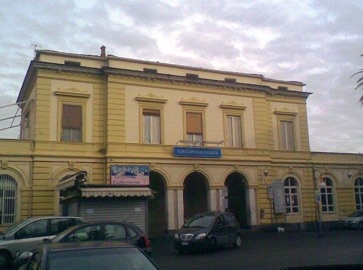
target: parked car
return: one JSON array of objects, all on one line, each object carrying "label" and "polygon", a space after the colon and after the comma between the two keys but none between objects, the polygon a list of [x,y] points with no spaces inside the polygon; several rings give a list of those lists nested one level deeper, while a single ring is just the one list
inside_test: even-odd
[{"label": "parked car", "polygon": [[39,246],[32,251],[23,253],[21,256],[28,259],[26,263],[18,268],[21,270],[31,270],[35,269],[40,270],[98,270],[102,269],[113,270],[125,269],[136,270],[158,270],[157,265],[146,255],[139,249],[133,245],[123,242],[107,241],[103,242],[97,241],[91,241],[87,242],[65,243],[47,243]]},{"label": "parked car", "polygon": [[237,248],[241,247],[242,239],[239,226],[236,218],[232,213],[226,212],[219,212],[215,211],[195,215],[188,220],[174,235],[174,247],[179,253],[183,253],[191,251],[214,251],[216,248],[221,246],[232,245]]},{"label": "parked car", "polygon": [[51,240],[53,242],[73,242],[96,241],[121,241],[130,243],[135,245],[140,248],[149,255],[152,253],[151,242],[142,230],[134,224],[129,222],[103,221],[98,222],[93,222],[76,226],[64,231]]},{"label": "parked car", "polygon": [[85,222],[81,217],[70,217],[52,216],[50,217],[33,217],[17,222],[2,232],[0,232],[0,269],[6,269],[6,267],[10,266],[16,254],[27,250],[31,247],[37,244],[42,243],[44,239],[51,239],[61,232],[74,225],[81,224]]},{"label": "parked car", "polygon": [[359,210],[361,211],[356,211],[352,213],[348,216],[344,218],[341,219],[339,223],[341,227],[346,228],[355,228],[363,230],[363,210]]}]

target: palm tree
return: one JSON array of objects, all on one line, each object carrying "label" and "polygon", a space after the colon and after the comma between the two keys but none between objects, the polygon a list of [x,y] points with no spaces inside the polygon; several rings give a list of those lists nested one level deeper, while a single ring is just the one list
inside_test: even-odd
[{"label": "palm tree", "polygon": [[[355,90],[360,88],[363,89],[363,69],[360,69],[360,70],[351,76],[351,78],[359,74],[360,76],[360,77],[357,82],[357,87],[356,85]],[[361,107],[363,104],[363,94],[360,99],[359,98],[359,102],[361,103]],[[361,55],[362,57],[363,55],[363,54]]]}]

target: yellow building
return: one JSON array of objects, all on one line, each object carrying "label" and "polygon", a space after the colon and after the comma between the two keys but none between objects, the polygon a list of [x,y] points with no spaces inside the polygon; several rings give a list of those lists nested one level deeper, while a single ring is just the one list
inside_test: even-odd
[{"label": "yellow building", "polygon": [[331,224],[356,209],[363,209],[363,155],[356,154],[320,153],[311,152],[309,144],[306,102],[310,94],[303,91],[303,82],[269,79],[261,75],[222,71],[122,58],[106,54],[103,46],[100,56],[75,54],[41,50],[30,64],[18,97],[22,112],[21,140],[0,140],[0,192],[1,226],[7,226],[20,219],[30,216],[61,214],[60,199],[63,189],[74,184],[73,180],[61,181],[65,176],[86,171],[88,184],[111,184],[111,166],[147,166],[150,171],[150,187],[154,192],[154,198],[147,202],[148,233],[152,235],[176,229],[181,226],[186,218],[197,212],[211,210],[228,210],[235,213],[242,227],[256,229],[278,225],[296,229],[311,228],[318,220],[325,224]]}]

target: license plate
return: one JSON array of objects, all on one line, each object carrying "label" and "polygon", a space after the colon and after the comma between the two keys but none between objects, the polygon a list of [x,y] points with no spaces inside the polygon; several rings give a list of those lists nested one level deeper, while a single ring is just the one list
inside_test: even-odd
[{"label": "license plate", "polygon": [[186,246],[187,245],[190,243],[186,242],[182,242],[182,245]]}]

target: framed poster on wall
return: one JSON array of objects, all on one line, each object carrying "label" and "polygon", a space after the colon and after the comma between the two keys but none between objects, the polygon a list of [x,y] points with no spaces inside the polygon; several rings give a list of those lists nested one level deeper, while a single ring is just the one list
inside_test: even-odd
[{"label": "framed poster on wall", "polygon": [[149,172],[150,170],[148,165],[112,165],[111,168],[111,185],[135,186],[149,186]]}]

